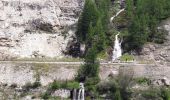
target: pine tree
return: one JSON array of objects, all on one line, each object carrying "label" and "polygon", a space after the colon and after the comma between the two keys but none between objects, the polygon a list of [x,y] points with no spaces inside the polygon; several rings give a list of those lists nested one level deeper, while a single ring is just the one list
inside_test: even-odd
[{"label": "pine tree", "polygon": [[87,38],[88,31],[90,23],[91,23],[93,27],[96,23],[99,16],[99,13],[96,6],[95,2],[92,0],[86,0],[85,3],[85,5],[81,16],[79,20],[77,33],[76,33],[78,40],[78,41],[82,42],[86,42],[85,41]]},{"label": "pine tree", "polygon": [[104,32],[101,19],[99,18],[96,24],[95,31],[96,29],[95,34],[94,38],[95,36],[94,40],[95,38],[94,43],[96,43],[96,45],[98,52],[100,52],[104,50],[105,50],[106,44],[106,36]]},{"label": "pine tree", "polygon": [[79,71],[78,78],[77,76],[78,80],[86,80],[87,78],[91,78],[98,77],[99,69],[99,63],[97,61],[97,50],[95,46],[91,47],[93,48],[89,48],[85,57],[85,64],[83,65],[82,66],[80,70]]},{"label": "pine tree", "polygon": [[126,0],[126,9],[128,18],[132,18],[133,16],[134,3],[133,0]]},{"label": "pine tree", "polygon": [[110,20],[109,16],[109,12],[111,1],[109,0],[96,0],[98,9],[99,9],[101,21],[102,21],[103,29],[106,33],[108,30],[109,18]]}]

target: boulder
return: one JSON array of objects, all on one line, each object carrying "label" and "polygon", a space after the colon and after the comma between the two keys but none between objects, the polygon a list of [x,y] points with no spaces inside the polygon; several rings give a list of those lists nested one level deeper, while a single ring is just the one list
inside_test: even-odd
[{"label": "boulder", "polygon": [[56,90],[52,95],[52,96],[64,98],[69,98],[71,95],[71,91],[66,89],[58,89],[60,90]]}]

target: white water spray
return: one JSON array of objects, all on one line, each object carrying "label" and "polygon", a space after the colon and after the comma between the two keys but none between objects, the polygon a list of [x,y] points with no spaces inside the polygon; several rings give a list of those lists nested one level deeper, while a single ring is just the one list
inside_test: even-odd
[{"label": "white water spray", "polygon": [[119,34],[118,33],[115,37],[114,48],[112,57],[112,61],[114,61],[120,57],[122,56],[121,43],[118,38]]},{"label": "white water spray", "polygon": [[78,95],[78,100],[85,100],[84,97],[84,84],[82,83],[80,83],[80,87]]}]

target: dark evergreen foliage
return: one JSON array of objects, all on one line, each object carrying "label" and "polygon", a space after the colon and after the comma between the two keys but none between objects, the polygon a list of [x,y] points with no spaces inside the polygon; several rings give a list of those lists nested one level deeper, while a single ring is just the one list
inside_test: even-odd
[{"label": "dark evergreen foliage", "polygon": [[142,47],[146,42],[150,42],[163,43],[165,39],[165,33],[163,32],[161,33],[157,28],[160,21],[169,17],[170,15],[170,1],[168,0],[127,0],[126,3],[126,10],[127,16],[129,20],[128,35],[125,39],[126,43],[123,48],[129,51],[130,50],[140,50]]}]

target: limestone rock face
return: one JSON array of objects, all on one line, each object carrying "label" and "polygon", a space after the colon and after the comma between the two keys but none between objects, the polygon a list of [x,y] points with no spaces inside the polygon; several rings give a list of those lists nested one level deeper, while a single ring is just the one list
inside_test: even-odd
[{"label": "limestone rock face", "polygon": [[66,34],[66,39],[62,34],[66,27],[71,26],[76,24],[78,20],[78,18],[83,7],[83,0],[1,0],[0,3],[0,56],[0,60],[4,60],[14,58],[27,58],[36,57],[38,56],[34,55],[35,51],[38,55],[42,55],[44,57],[59,57],[63,56],[62,51],[66,49],[67,44],[72,38],[70,37],[74,36],[74,30],[72,29],[70,33]]}]

